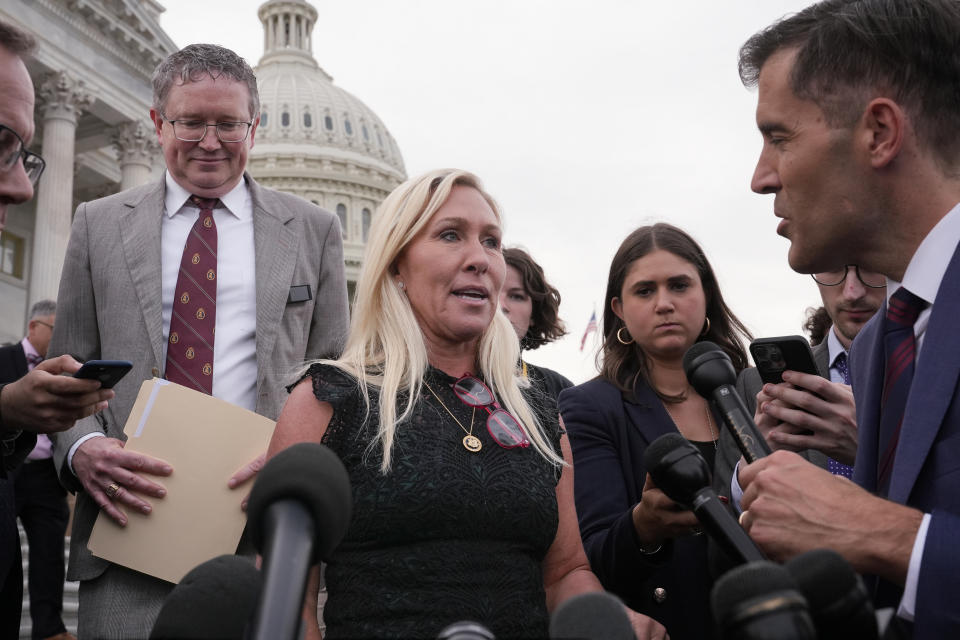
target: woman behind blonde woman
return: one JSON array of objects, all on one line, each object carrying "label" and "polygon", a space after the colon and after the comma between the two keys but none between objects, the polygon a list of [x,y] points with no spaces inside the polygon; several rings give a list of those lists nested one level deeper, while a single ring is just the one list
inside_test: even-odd
[{"label": "woman behind blonde woman", "polygon": [[599,377],[563,392],[558,403],[572,443],[577,481],[575,497],[581,532],[591,565],[605,587],[622,598],[628,605],[661,621],[676,640],[700,640],[714,635],[708,602],[712,583],[707,560],[707,541],[694,514],[671,501],[652,481],[644,466],[644,454],[649,444],[665,433],[680,433],[698,448],[712,469],[715,460],[720,426],[715,422],[707,402],[691,386],[684,373],[683,354],[700,339],[717,343],[730,357],[737,372],[747,365],[744,343],[751,335],[726,305],[713,270],[701,247],[685,231],[664,222],[638,228],[623,241],[611,262],[604,301],[602,367]]},{"label": "woman behind blonde woman", "polygon": [[[341,457],[350,475],[355,505],[347,536],[329,560],[326,573],[328,595],[324,614],[327,638],[434,638],[446,626],[461,619],[480,622],[502,637],[547,637],[548,612],[574,594],[602,589],[587,565],[577,527],[569,468],[570,450],[555,416],[532,409],[517,381],[518,340],[497,302],[505,271],[499,211],[476,177],[463,171],[437,170],[403,183],[383,202],[371,230],[364,270],[358,284],[350,335],[341,359],[313,364],[295,387],[277,425],[268,455],[300,441],[322,441]],[[315,612],[318,580],[315,568],[304,608],[310,637],[319,637]],[[632,614],[640,638],[663,638],[663,627],[637,614]]]}]

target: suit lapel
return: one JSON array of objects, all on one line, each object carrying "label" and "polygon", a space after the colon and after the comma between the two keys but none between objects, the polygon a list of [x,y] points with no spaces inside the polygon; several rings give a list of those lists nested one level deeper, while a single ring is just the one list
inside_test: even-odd
[{"label": "suit lapel", "polygon": [[256,334],[258,381],[258,393],[267,374],[272,369],[272,356],[288,295],[299,251],[299,239],[295,230],[288,223],[296,216],[268,191],[261,188],[249,175],[245,174],[250,190],[253,209],[256,281]]},{"label": "suit lapel", "polygon": [[662,402],[648,385],[639,381],[635,387],[634,397],[624,402],[628,419],[649,443],[664,434],[678,431],[664,406]]},{"label": "suit lapel", "polygon": [[148,336],[157,362],[162,362],[163,335],[161,267],[161,224],[164,208],[165,181],[161,179],[156,188],[146,193],[141,200],[131,200],[124,203],[124,208],[119,217],[119,226],[123,253],[143,316]]},{"label": "suit lapel", "polygon": [[[814,360],[820,375],[830,381],[830,366],[829,357],[828,334],[817,346],[812,349]],[[833,330],[831,325],[828,332]]]},{"label": "suit lapel", "polygon": [[960,247],[955,252],[941,283],[917,361],[917,366],[904,414],[903,431],[899,440],[890,485],[889,498],[897,502],[906,503],[954,396],[960,374],[960,338],[956,330],[956,319],[960,314],[960,299],[954,294],[960,278]]},{"label": "suit lapel", "polygon": [[870,491],[876,491],[880,399],[885,363],[882,336],[882,320],[886,312],[885,303],[857,335],[851,347],[851,373],[857,412],[858,432],[858,445],[853,480],[861,486]]}]

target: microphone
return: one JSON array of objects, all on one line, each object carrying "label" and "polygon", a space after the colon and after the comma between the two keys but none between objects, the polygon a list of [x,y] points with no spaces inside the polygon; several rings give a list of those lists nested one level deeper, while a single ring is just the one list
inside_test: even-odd
[{"label": "microphone", "polygon": [[151,631],[150,640],[240,640],[244,638],[261,590],[262,578],[251,559],[233,555],[222,555],[205,562],[192,569],[166,597]]},{"label": "microphone", "polygon": [[264,587],[259,600],[254,621],[254,638],[260,640],[274,639],[291,640],[298,635],[309,568],[327,557],[343,538],[349,525],[352,508],[352,497],[348,475],[339,458],[326,446],[315,443],[300,443],[283,450],[271,459],[258,474],[248,501],[248,527],[254,546],[263,556]]},{"label": "microphone", "polygon": [[722,503],[710,485],[711,474],[706,462],[697,449],[679,433],[667,433],[654,440],[644,452],[644,464],[657,486],[669,497],[676,502],[691,509],[706,531],[714,538],[727,554],[741,563],[764,560],[764,555],[741,527]]},{"label": "microphone", "polygon": [[811,615],[815,623],[819,640],[846,640],[853,637],[862,640],[876,640],[878,636],[877,622],[871,599],[860,577],[840,554],[828,549],[816,549],[797,556],[784,565],[796,582],[797,586],[808,602]]},{"label": "microphone", "polygon": [[549,627],[549,638],[557,640],[636,640],[630,620],[621,601],[611,594],[604,592],[588,592],[570,598],[562,603],[551,615]]},{"label": "microphone", "polygon": [[469,621],[460,621],[447,626],[440,633],[437,637],[437,640],[495,640],[494,634],[484,626],[478,623]]},{"label": "microphone", "polygon": [[683,356],[683,366],[687,379],[700,396],[707,398],[711,398],[724,423],[734,438],[748,463],[754,462],[759,458],[769,455],[771,451],[735,389],[736,373],[729,357],[715,342],[703,341],[694,344]]},{"label": "microphone", "polygon": [[717,580],[711,593],[711,605],[721,640],[816,640],[817,636],[813,622],[808,612],[807,603],[797,589],[796,583],[784,567],[768,561],[757,561],[733,569]]}]

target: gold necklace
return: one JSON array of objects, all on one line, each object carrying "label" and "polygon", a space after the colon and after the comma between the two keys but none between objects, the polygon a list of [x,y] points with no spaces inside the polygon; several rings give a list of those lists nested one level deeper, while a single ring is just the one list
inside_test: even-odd
[{"label": "gold necklace", "polygon": [[[715,451],[718,450],[718,436],[714,430],[712,417],[709,407],[709,402],[705,401],[705,415],[707,424],[714,446]],[[685,436],[680,428],[680,425],[669,408],[668,404],[664,401],[663,405],[668,415],[674,423],[679,433]]]},{"label": "gold necklace", "polygon": [[476,410],[474,406],[471,418],[470,428],[468,431],[456,417],[446,406],[426,381],[423,382],[433,396],[447,412],[450,416],[466,434],[462,440],[463,446],[469,451],[475,453],[480,451],[482,447],[482,441],[472,434]]}]

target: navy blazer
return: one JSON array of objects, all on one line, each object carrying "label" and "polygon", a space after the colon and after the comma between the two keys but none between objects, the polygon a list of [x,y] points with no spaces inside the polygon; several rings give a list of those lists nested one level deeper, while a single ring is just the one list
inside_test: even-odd
[{"label": "navy blazer", "polygon": [[678,431],[658,397],[649,386],[641,381],[630,399],[606,380],[595,379],[581,385],[564,390],[560,395],[559,406],[572,449],[574,464],[575,499],[582,540],[592,568],[605,588],[620,597],[630,607],[661,622],[674,640],[709,638],[713,635],[709,609],[709,595],[712,583],[707,566],[707,535],[689,536],[665,543],[659,553],[648,555],[641,553],[632,520],[632,509],[640,500],[646,476],[643,455],[648,445],[660,435]]},{"label": "navy blazer", "polygon": [[[956,545],[960,537],[960,378],[960,334],[957,323],[960,311],[960,254],[960,248],[954,254],[939,288],[917,361],[890,480],[889,499],[932,514],[922,559],[915,611],[914,637],[918,639],[960,637],[960,608],[956,604],[960,590],[960,557]],[[859,442],[853,480],[868,490],[876,491],[880,403],[885,363],[882,329],[886,306],[857,335],[851,353],[851,371],[858,418]]]}]

